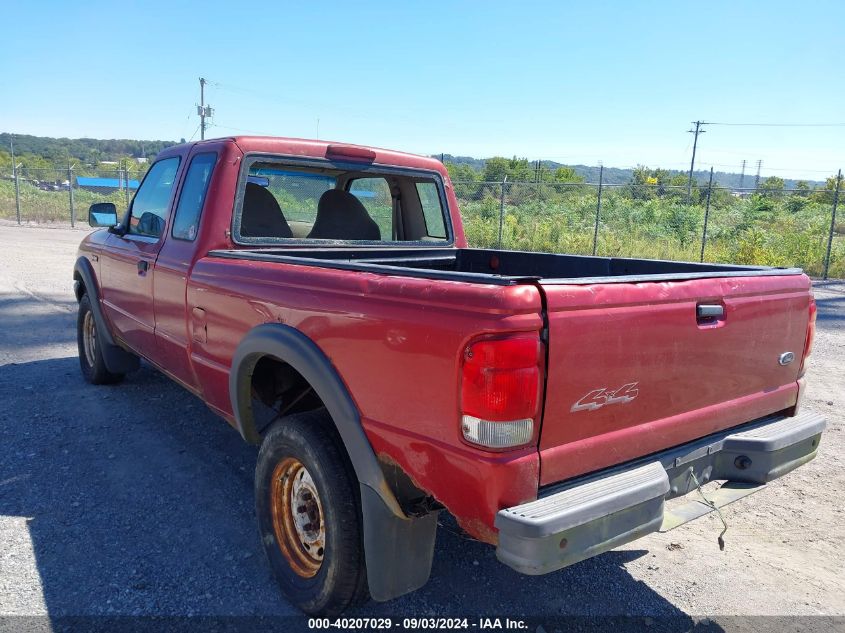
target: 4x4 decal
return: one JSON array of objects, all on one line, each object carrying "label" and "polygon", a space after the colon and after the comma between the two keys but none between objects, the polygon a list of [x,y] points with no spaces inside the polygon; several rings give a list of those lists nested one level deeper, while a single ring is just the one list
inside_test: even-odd
[{"label": "4x4 decal", "polygon": [[607,405],[614,404],[622,404],[630,402],[638,396],[637,382],[633,382],[624,385],[617,389],[602,388],[591,391],[576,402],[571,408],[571,412],[586,410],[595,410]]}]

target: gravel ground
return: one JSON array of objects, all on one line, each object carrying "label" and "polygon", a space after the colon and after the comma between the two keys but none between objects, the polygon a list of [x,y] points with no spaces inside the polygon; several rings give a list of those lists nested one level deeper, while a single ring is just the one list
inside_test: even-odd
[{"label": "gravel ground", "polygon": [[[147,366],[118,387],[93,387],[83,382],[77,364],[71,270],[82,231],[0,225],[0,402],[0,615],[281,615],[297,613],[279,594],[259,545],[253,510],[252,476],[257,452],[198,400]],[[712,515],[663,535],[657,534],[543,578],[520,576],[497,562],[492,548],[460,537],[451,518],[443,518],[430,582],[421,591],[385,604],[370,603],[353,613],[358,616],[529,615],[626,615],[685,618],[719,614],[760,615],[845,614],[845,519],[841,497],[845,488],[845,416],[845,283],[818,284],[819,327],[809,375],[808,405],[826,414],[830,422],[817,459],[762,491],[727,508],[727,550],[720,552],[715,541],[721,525]]]}]

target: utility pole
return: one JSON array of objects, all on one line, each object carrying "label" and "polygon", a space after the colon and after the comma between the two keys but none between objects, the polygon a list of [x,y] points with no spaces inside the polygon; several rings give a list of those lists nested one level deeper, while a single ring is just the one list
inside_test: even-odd
[{"label": "utility pole", "polygon": [[755,181],[755,192],[759,190],[760,180],[761,168],[762,160],[758,158],[757,163],[757,167]]},{"label": "utility pole", "polygon": [[201,120],[201,140],[204,140],[205,136],[205,131],[206,127],[205,122],[205,113],[204,94],[205,78],[199,78],[201,95],[200,106],[199,112]]},{"label": "utility pole", "polygon": [[694,168],[698,137],[700,133],[706,132],[700,128],[708,123],[700,121],[693,122],[695,129],[693,130],[688,130],[689,133],[694,133],[694,140],[691,163],[688,180],[687,197],[687,203],[689,204],[691,200],[691,188]]},{"label": "utility pole", "polygon": [[745,173],[746,167],[746,161],[744,158],[742,162],[741,174],[739,184],[739,188],[740,192],[743,188],[744,184]]},{"label": "utility pole", "polygon": [[205,140],[205,132],[207,128],[206,118],[211,118],[213,115],[213,109],[205,104],[204,97],[204,86],[208,83],[205,78],[199,77],[200,87],[200,103],[197,108],[198,114],[201,120],[200,126],[201,140]]}]

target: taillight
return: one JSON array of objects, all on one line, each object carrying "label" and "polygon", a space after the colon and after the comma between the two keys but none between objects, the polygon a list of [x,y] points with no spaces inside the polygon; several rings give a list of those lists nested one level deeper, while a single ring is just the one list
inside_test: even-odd
[{"label": "taillight", "polygon": [[801,365],[799,372],[799,377],[804,375],[806,368],[806,362],[811,353],[813,343],[815,335],[816,326],[817,308],[814,297],[811,296],[809,304],[809,318],[803,353]]},{"label": "taillight", "polygon": [[542,354],[541,344],[537,335],[515,335],[509,337],[478,340],[468,345],[464,351],[462,367],[461,400],[461,428],[464,439],[474,444],[493,449],[515,448],[531,443],[534,437],[540,403]]}]

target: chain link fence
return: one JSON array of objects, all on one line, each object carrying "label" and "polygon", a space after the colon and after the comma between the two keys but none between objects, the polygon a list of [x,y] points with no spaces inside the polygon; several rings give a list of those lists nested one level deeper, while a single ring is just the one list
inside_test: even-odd
[{"label": "chain link fence", "polygon": [[667,186],[655,184],[608,184],[521,182],[452,182],[462,213],[467,239],[471,246],[573,254],[800,267],[813,276],[845,278],[845,223],[836,219],[841,178],[837,188],[810,191],[733,189],[714,185],[694,185],[688,197],[687,186]]},{"label": "chain link fence", "polygon": [[83,176],[72,166],[65,168],[46,168],[32,169],[23,167],[10,174],[0,174],[0,217],[25,222],[49,223],[54,222],[87,224],[87,209],[94,202],[113,202],[120,212],[126,209],[139,184],[140,175],[126,169],[106,169],[86,170]]},{"label": "chain link fence", "polygon": [[[460,204],[467,238],[471,246],[547,252],[802,267],[810,276],[845,278],[845,222],[836,219],[842,181],[840,177],[835,189],[797,190],[730,189],[725,187],[694,184],[688,196],[687,187],[645,183],[611,184],[602,183],[453,181],[454,189]],[[0,217],[25,222],[87,224],[87,208],[95,202],[113,202],[120,213],[126,210],[143,174],[129,169],[77,169],[71,165],[66,168],[32,169],[22,167],[15,172],[0,174]]]}]

